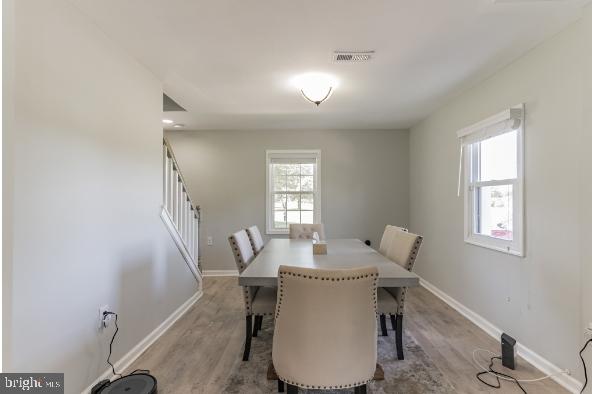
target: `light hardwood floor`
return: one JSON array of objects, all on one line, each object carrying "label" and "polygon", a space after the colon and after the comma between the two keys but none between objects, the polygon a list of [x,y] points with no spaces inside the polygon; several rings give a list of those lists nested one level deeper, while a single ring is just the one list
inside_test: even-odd
[{"label": "light hardwood floor", "polygon": [[[244,338],[244,320],[242,294],[235,277],[206,277],[204,281],[204,296],[156,342],[140,356],[127,372],[137,368],[149,369],[157,378],[159,394],[178,393],[221,393],[229,370],[237,363],[241,363],[242,349]],[[499,345],[495,340],[432,294],[423,288],[413,288],[408,294],[406,307],[405,326],[459,393],[522,393],[512,382],[503,382],[500,390],[488,388],[475,379],[476,368],[472,363],[472,351],[477,347],[499,352]],[[549,379],[545,381],[524,385],[529,393],[567,393],[562,387]],[[538,377],[543,374],[524,361],[519,359],[519,367],[512,374],[525,379]]]}]

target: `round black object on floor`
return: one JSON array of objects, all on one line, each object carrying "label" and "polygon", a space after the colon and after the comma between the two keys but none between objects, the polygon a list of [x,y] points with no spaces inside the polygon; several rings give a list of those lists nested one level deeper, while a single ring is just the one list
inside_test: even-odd
[{"label": "round black object on floor", "polygon": [[157,380],[151,375],[138,373],[125,376],[115,380],[103,388],[99,393],[102,394],[157,394]]}]

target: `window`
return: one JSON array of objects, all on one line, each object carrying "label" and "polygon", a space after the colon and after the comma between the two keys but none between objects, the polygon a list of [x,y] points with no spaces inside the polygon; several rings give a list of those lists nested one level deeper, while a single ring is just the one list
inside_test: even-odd
[{"label": "window", "polygon": [[290,224],[309,223],[321,223],[320,210],[321,206],[320,191],[320,170],[321,152],[317,150],[292,150],[288,151],[274,150],[266,151],[267,161],[267,207],[266,211],[267,221],[266,229],[268,234],[288,234]]},{"label": "window", "polygon": [[523,110],[521,106],[513,108],[459,132],[461,138],[464,155],[465,181],[464,195],[465,203],[465,242],[517,255],[523,257]]}]

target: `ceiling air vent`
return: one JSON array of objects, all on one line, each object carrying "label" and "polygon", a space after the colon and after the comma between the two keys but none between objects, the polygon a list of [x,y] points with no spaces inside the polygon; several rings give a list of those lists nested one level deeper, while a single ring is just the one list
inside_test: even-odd
[{"label": "ceiling air vent", "polygon": [[338,63],[345,63],[364,62],[368,61],[372,59],[374,55],[374,51],[335,51],[333,54],[333,62]]}]

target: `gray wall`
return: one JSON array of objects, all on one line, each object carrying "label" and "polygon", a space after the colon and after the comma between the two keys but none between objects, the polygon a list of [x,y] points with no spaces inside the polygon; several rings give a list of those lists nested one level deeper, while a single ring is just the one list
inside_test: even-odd
[{"label": "gray wall", "polygon": [[113,328],[98,332],[98,307],[108,303],[119,315],[120,330],[114,346],[113,360],[118,360],[196,292],[196,283],[159,217],[162,195],[162,90],[159,82],[135,61],[125,54],[68,1],[19,0],[5,2],[14,8],[14,31],[5,39],[11,43],[4,53],[4,60],[11,65],[9,101],[4,100],[4,114],[11,118],[4,131],[5,148],[14,155],[4,158],[8,177],[3,190],[10,199],[3,212],[14,212],[14,220],[5,221],[4,233],[10,233],[8,260],[2,262],[13,269],[4,271],[3,284],[12,291],[6,294],[3,321],[9,330],[4,333],[4,345],[13,350],[4,357],[4,371],[45,371],[66,373],[66,393],[78,393],[107,369],[106,359]]},{"label": "gray wall", "polygon": [[[575,371],[577,379],[584,380],[577,352],[583,343],[584,326],[592,319],[592,240],[590,226],[592,219],[590,204],[592,197],[591,181],[592,161],[590,152],[592,123],[590,98],[592,73],[591,53],[592,20],[589,9],[584,19],[540,46],[478,86],[459,96],[411,130],[410,139],[410,228],[426,236],[416,267],[418,274],[457,300],[515,337],[525,345],[560,367]],[[456,196],[459,146],[455,131],[520,102],[526,104],[525,141],[525,162],[526,258],[520,258],[463,243],[463,199]]]},{"label": "gray wall", "polygon": [[[166,133],[175,153],[191,194],[203,210],[203,217],[201,237],[204,266],[205,270],[230,270],[236,268],[227,240],[229,234],[256,223],[263,233],[265,229],[265,202],[266,184],[265,149],[322,149],[322,218],[329,238],[339,238],[348,237],[371,240],[373,245],[377,245],[386,224],[408,225],[408,131],[382,131],[178,131]],[[206,236],[213,236],[213,246],[206,246]]]}]

